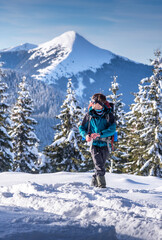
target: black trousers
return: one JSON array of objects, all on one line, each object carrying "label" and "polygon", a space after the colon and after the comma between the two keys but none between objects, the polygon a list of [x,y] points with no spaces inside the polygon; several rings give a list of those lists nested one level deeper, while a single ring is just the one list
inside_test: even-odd
[{"label": "black trousers", "polygon": [[109,154],[108,147],[106,146],[100,147],[93,145],[92,144],[91,150],[91,154],[95,168],[95,174],[97,175],[104,176],[105,174],[105,163],[109,156]]}]

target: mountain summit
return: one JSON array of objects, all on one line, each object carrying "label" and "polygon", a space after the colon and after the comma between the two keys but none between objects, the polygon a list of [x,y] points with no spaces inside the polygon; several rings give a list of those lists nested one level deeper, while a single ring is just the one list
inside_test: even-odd
[{"label": "mountain summit", "polygon": [[110,63],[111,59],[116,56],[114,54],[107,50],[102,49],[92,44],[84,38],[77,33],[73,31],[68,31],[50,41],[40,45],[37,48],[30,51],[31,55],[29,60],[33,62],[38,62],[34,67],[38,70],[32,76],[37,79],[42,80],[48,79],[49,82],[53,83],[53,80],[62,77],[67,77],[89,69],[94,70],[100,67],[104,63]]}]

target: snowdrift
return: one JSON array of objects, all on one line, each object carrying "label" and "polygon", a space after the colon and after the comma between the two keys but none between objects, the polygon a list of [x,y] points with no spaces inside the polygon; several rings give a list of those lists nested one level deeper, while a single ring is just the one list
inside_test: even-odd
[{"label": "snowdrift", "polygon": [[34,175],[22,173],[0,173],[0,240],[17,240],[21,239],[26,240],[62,240],[66,239],[70,240],[74,239],[81,240],[117,240],[115,239],[130,240],[140,239],[147,240],[155,240],[160,239],[160,226],[161,212],[160,208],[161,186],[161,179],[154,177],[145,177],[126,175],[110,174],[106,174],[107,185],[107,189],[99,189],[90,186],[91,177],[92,173],[71,173],[59,172],[61,173]]}]

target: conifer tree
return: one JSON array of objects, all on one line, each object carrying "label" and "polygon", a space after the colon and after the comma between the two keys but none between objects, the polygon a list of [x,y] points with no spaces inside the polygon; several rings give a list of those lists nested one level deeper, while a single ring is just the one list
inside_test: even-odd
[{"label": "conifer tree", "polygon": [[23,77],[22,81],[19,85],[20,91],[18,91],[18,98],[12,110],[11,121],[12,119],[12,125],[10,133],[12,138],[13,143],[14,157],[14,163],[13,170],[15,171],[19,171],[31,173],[38,173],[37,163],[38,159],[38,146],[39,140],[36,136],[34,132],[34,125],[37,124],[36,120],[30,117],[33,112],[33,102],[30,96],[27,83],[26,82],[26,77]]},{"label": "conifer tree", "polygon": [[113,80],[111,83],[111,88],[108,90],[112,92],[112,94],[107,96],[109,102],[112,103],[113,103],[113,113],[115,117],[117,129],[118,138],[118,142],[114,142],[114,150],[116,151],[111,152],[109,159],[111,160],[110,172],[116,172],[121,173],[122,171],[124,160],[123,162],[122,156],[125,155],[126,148],[125,144],[125,133],[126,129],[125,118],[125,113],[123,109],[123,108],[125,105],[122,101],[121,97],[123,93],[117,94],[117,92],[119,89],[119,83],[117,83],[117,76],[113,76]]},{"label": "conifer tree", "polygon": [[67,93],[66,98],[61,107],[61,112],[57,117],[60,121],[60,123],[56,125],[55,129],[56,131],[54,138],[53,143],[45,148],[44,152],[46,156],[50,159],[50,164],[51,166],[48,165],[51,169],[52,172],[59,171],[80,171],[81,169],[81,163],[85,160],[83,155],[80,151],[79,145],[81,141],[81,137],[79,133],[78,126],[80,122],[80,118],[81,110],[79,106],[75,97],[75,94],[71,80],[71,79],[68,80],[67,89]]},{"label": "conifer tree", "polygon": [[4,76],[1,69],[0,70],[0,172],[11,170],[12,170],[13,158],[12,148],[13,148],[12,144],[11,139],[8,132],[9,132],[10,123],[9,114],[9,109],[8,111],[9,106],[6,102],[7,95],[6,90],[8,88],[6,83],[2,82],[2,79]]},{"label": "conifer tree", "polygon": [[158,49],[155,53],[155,60],[152,60],[151,64],[153,65],[153,75],[148,78],[142,79],[139,85],[139,92],[135,96],[135,103],[131,105],[131,111],[129,115],[128,127],[129,129],[129,139],[128,144],[129,148],[128,155],[129,162],[127,164],[127,171],[133,173],[147,176],[150,175],[162,177],[161,163],[162,165],[162,118],[161,120],[162,112],[162,97],[161,90],[162,74],[161,76],[162,68],[161,69],[162,62],[161,54]]},{"label": "conifer tree", "polygon": [[50,165],[50,159],[47,159],[47,158],[44,154],[43,152],[39,152],[38,159],[38,165],[37,165],[39,173],[41,174],[42,173],[49,173],[51,172]]}]

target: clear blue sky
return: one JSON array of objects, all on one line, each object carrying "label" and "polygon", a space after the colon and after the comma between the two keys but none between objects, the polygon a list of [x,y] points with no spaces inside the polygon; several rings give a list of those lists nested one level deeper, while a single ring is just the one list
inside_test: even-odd
[{"label": "clear blue sky", "polygon": [[70,30],[74,30],[91,42],[99,47],[107,49],[115,53],[129,58],[138,62],[149,64],[149,59],[153,57],[153,52],[158,48],[162,49],[162,0],[0,0],[0,49],[18,45],[26,42],[38,44],[48,41],[61,34]]}]

